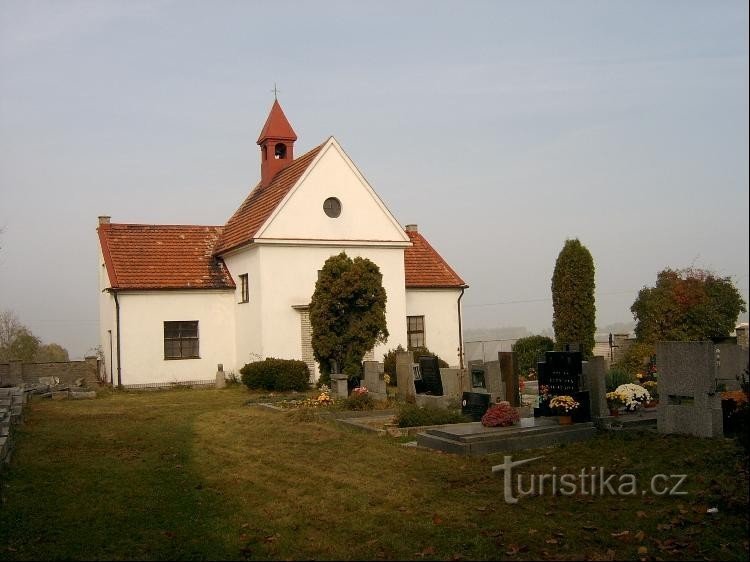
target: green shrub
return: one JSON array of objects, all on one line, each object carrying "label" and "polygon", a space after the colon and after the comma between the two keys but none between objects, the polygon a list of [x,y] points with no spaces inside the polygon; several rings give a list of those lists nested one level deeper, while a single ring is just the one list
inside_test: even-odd
[{"label": "green shrub", "polygon": [[307,364],[304,361],[268,358],[263,361],[259,361],[247,364],[240,369],[243,383],[250,389],[259,389],[277,391],[299,391],[306,390],[309,386],[309,380],[310,376]]},{"label": "green shrub", "polygon": [[518,339],[512,346],[512,351],[516,354],[520,375],[527,376],[532,370],[535,372],[539,360],[543,361],[545,352],[554,350],[554,342],[550,337],[539,335],[534,335]]},{"label": "green shrub", "polygon": [[[394,349],[389,350],[383,357],[384,371],[385,374],[389,375],[391,385],[397,385],[396,362],[396,351],[405,351],[401,345],[399,345]],[[438,363],[440,368],[448,368],[449,364],[425,347],[417,347],[411,350],[413,362],[417,363],[420,355],[432,355],[438,357]]]},{"label": "green shrub", "polygon": [[606,373],[606,388],[607,392],[613,392],[619,385],[635,382],[635,377],[623,368],[617,367],[613,367]]},{"label": "green shrub", "polygon": [[425,408],[417,406],[413,404],[403,404],[400,408],[395,420],[399,427],[412,427],[470,422],[472,420],[457,411],[431,407]]},{"label": "green shrub", "polygon": [[336,402],[337,406],[344,410],[361,411],[373,410],[375,407],[375,402],[369,394],[370,393],[363,393],[359,394],[355,392],[345,399],[341,399]]}]

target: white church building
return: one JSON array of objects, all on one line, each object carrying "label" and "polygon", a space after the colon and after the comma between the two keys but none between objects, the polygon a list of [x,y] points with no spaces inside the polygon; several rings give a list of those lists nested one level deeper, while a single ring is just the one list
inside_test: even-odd
[{"label": "white church building", "polygon": [[313,356],[308,308],[319,270],[328,257],[344,252],[351,257],[364,256],[379,266],[387,296],[386,316],[389,340],[377,346],[365,357],[382,361],[384,353],[400,344],[405,348],[425,346],[453,366],[462,365],[461,298],[467,285],[412,225],[400,225],[333,136],[296,159],[293,154],[296,135],[276,100],[257,141],[261,154],[261,179],[224,226],[113,224],[108,216],[99,217],[100,340],[108,381],[126,386],[212,381],[220,363],[226,371],[238,373],[242,365],[269,357],[304,360],[317,380],[318,370]]}]

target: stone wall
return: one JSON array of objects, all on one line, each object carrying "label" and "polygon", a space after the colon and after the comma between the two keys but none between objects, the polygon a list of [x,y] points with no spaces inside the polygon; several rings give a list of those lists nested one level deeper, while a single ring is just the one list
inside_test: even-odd
[{"label": "stone wall", "polygon": [[99,382],[98,376],[99,370],[99,362],[97,357],[87,357],[82,361],[53,362],[39,363],[24,363],[16,361],[0,365],[0,386],[36,385],[39,381],[39,377],[58,377],[61,384],[71,384],[80,378],[84,378],[89,385]]}]

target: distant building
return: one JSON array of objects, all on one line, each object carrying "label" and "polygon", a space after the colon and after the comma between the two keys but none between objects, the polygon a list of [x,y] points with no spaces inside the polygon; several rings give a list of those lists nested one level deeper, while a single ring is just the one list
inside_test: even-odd
[{"label": "distant building", "polygon": [[461,363],[461,297],[467,285],[413,225],[401,226],[333,137],[297,158],[293,158],[296,135],[276,100],[257,141],[261,154],[260,181],[223,226],[116,224],[100,216],[98,231],[100,246],[100,338],[109,380],[126,385],[212,380],[219,364],[227,371],[238,371],[244,364],[270,356],[307,361],[315,380],[318,370],[312,354],[309,305],[318,273],[326,259],[343,251],[352,257],[365,256],[379,266],[387,294],[388,343],[376,346],[368,356],[379,359],[390,348],[425,346],[453,365]]}]

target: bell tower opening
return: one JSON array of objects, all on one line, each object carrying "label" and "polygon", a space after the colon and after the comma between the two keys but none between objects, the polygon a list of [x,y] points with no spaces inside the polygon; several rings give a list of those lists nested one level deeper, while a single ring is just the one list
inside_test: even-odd
[{"label": "bell tower opening", "polygon": [[280,160],[286,159],[286,155],[287,151],[286,145],[282,143],[276,143],[274,151],[274,155],[275,159]]}]

